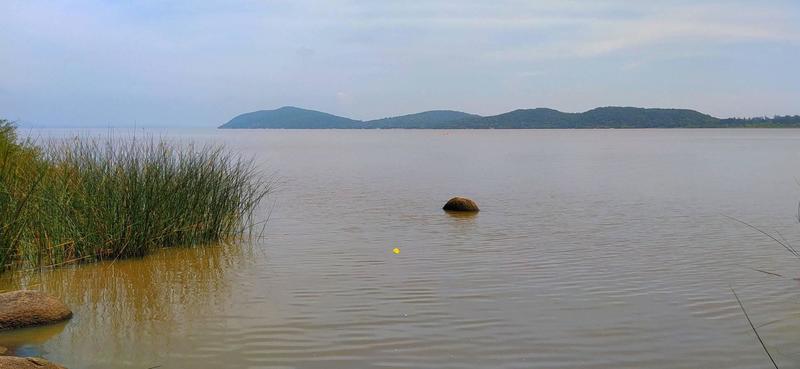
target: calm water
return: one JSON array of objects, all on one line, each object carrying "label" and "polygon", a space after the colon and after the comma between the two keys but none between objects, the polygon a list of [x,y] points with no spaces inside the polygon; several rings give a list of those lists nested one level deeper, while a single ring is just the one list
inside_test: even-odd
[{"label": "calm water", "polygon": [[[800,366],[800,283],[791,279],[800,275],[800,261],[760,234],[725,217],[735,216],[800,243],[796,204],[800,197],[800,130],[382,131],[202,131],[154,132],[175,139],[226,143],[231,149],[256,158],[258,164],[281,180],[279,190],[264,204],[263,215],[271,214],[265,239],[251,246],[170,250],[144,259],[60,269],[1,284],[0,289],[22,284],[62,297],[75,311],[75,318],[66,324],[0,335],[0,344],[22,355],[40,355],[73,368],[468,368],[766,368],[771,367],[731,294],[730,285],[738,291],[764,338],[783,368]],[[476,217],[456,217],[439,210],[453,194],[473,197],[483,209]],[[65,131],[28,131],[35,136],[64,136]],[[782,273],[787,280],[757,272],[753,268]]]}]

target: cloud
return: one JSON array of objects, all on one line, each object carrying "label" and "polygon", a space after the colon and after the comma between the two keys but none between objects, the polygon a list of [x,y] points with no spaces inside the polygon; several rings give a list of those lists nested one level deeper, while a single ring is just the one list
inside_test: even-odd
[{"label": "cloud", "polygon": [[314,56],[315,52],[313,49],[308,48],[304,47],[299,47],[295,52],[298,57],[302,59],[308,59]]},{"label": "cloud", "polygon": [[621,50],[669,42],[701,43],[728,43],[762,41],[800,43],[800,28],[794,27],[794,22],[787,14],[776,11],[764,11],[762,7],[746,6],[690,6],[648,16],[642,19],[624,21],[594,26],[592,33],[599,36],[589,37],[576,47],[576,54],[582,56],[593,56]]},{"label": "cloud", "polygon": [[[639,50],[671,44],[682,46],[674,49],[684,55],[687,48],[752,42],[794,44],[800,43],[800,28],[794,20],[792,13],[777,9],[766,9],[755,4],[727,4],[684,5],[643,11],[625,19],[610,19],[600,18],[571,24],[572,32],[549,42],[512,49],[496,50],[490,54],[491,58],[509,61],[596,57],[624,51]],[[667,52],[664,57],[672,57]]]}]

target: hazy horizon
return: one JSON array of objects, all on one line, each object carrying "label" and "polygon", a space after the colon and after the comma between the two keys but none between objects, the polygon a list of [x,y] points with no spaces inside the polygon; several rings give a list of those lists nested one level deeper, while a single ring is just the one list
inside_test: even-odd
[{"label": "hazy horizon", "polygon": [[119,3],[105,1],[51,2],[10,0],[0,4],[6,23],[0,38],[0,117],[17,121],[22,127],[215,127],[242,113],[290,105],[363,120],[441,109],[457,110],[482,115],[492,115],[522,108],[548,107],[566,112],[582,112],[602,105],[692,109],[722,118],[800,114],[800,76],[795,65],[800,56],[800,2],[776,1],[766,5],[743,1],[664,1],[657,4],[617,0],[595,1],[422,1],[411,4],[358,1],[235,1],[218,4],[212,1]]}]

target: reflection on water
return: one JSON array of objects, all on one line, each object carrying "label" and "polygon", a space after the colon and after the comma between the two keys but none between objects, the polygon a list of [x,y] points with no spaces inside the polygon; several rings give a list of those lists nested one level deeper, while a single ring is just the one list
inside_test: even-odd
[{"label": "reflection on water", "polygon": [[472,219],[476,218],[479,214],[479,212],[470,212],[450,211],[444,211],[444,213],[455,219]]},{"label": "reflection on water", "polygon": [[[781,368],[800,366],[800,286],[795,279],[800,263],[766,237],[723,216],[729,215],[781,234],[797,245],[800,230],[795,218],[800,191],[795,179],[800,173],[800,130],[740,130],[449,131],[215,131],[177,132],[179,138],[221,142],[255,160],[269,172],[277,171],[283,182],[272,203],[265,203],[263,215],[271,214],[264,239],[249,247],[220,246],[168,250],[146,258],[67,268],[0,282],[0,290],[21,287],[39,288],[63,298],[76,314],[66,325],[0,334],[0,344],[24,353],[37,353],[71,368],[383,368],[546,369],[569,368],[756,368],[770,365],[729,290],[735,287]],[[455,193],[475,199],[482,208],[478,214],[445,213],[440,206]],[[787,277],[779,278],[752,270],[767,270]]]},{"label": "reflection on water", "polygon": [[[220,313],[225,303],[230,300],[231,287],[226,276],[248,262],[252,255],[248,247],[225,245],[215,245],[204,247],[166,249],[141,259],[122,260],[62,268],[41,273],[6,276],[2,284],[2,289],[40,289],[60,298],[73,310],[74,316],[71,321],[55,325],[27,329],[0,334],[0,345],[17,355],[46,356],[55,361],[63,350],[83,351],[87,342],[104,349],[100,352],[83,352],[79,361],[64,359],[69,362],[87,363],[107,361],[134,362],[142,359],[142,352],[149,349],[152,354],[169,349],[172,338],[163,332],[170,332],[173,336],[189,329],[196,319],[204,317],[211,312]],[[49,346],[42,344],[55,337]],[[59,347],[51,354],[49,347]],[[130,345],[135,345],[139,348],[133,351]]]},{"label": "reflection on water", "polygon": [[6,355],[23,356],[34,356],[38,357],[45,356],[49,353],[43,350],[41,345],[62,332],[68,323],[66,322],[61,322],[55,324],[9,331],[0,331],[0,346],[7,349]]}]

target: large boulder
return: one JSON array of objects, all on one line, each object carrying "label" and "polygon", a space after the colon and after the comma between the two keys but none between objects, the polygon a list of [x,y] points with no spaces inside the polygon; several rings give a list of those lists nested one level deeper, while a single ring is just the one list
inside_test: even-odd
[{"label": "large boulder", "polygon": [[68,307],[62,302],[55,298],[42,292],[25,290],[10,292],[0,294],[0,330],[20,328],[54,323],[66,320],[72,317],[72,313]]},{"label": "large boulder", "polygon": [[449,211],[468,212],[478,212],[479,209],[476,203],[472,200],[467,198],[459,197],[455,197],[451,199],[444,205],[443,210]]},{"label": "large boulder", "polygon": [[26,357],[0,356],[0,369],[67,369],[63,367],[40,358]]}]

